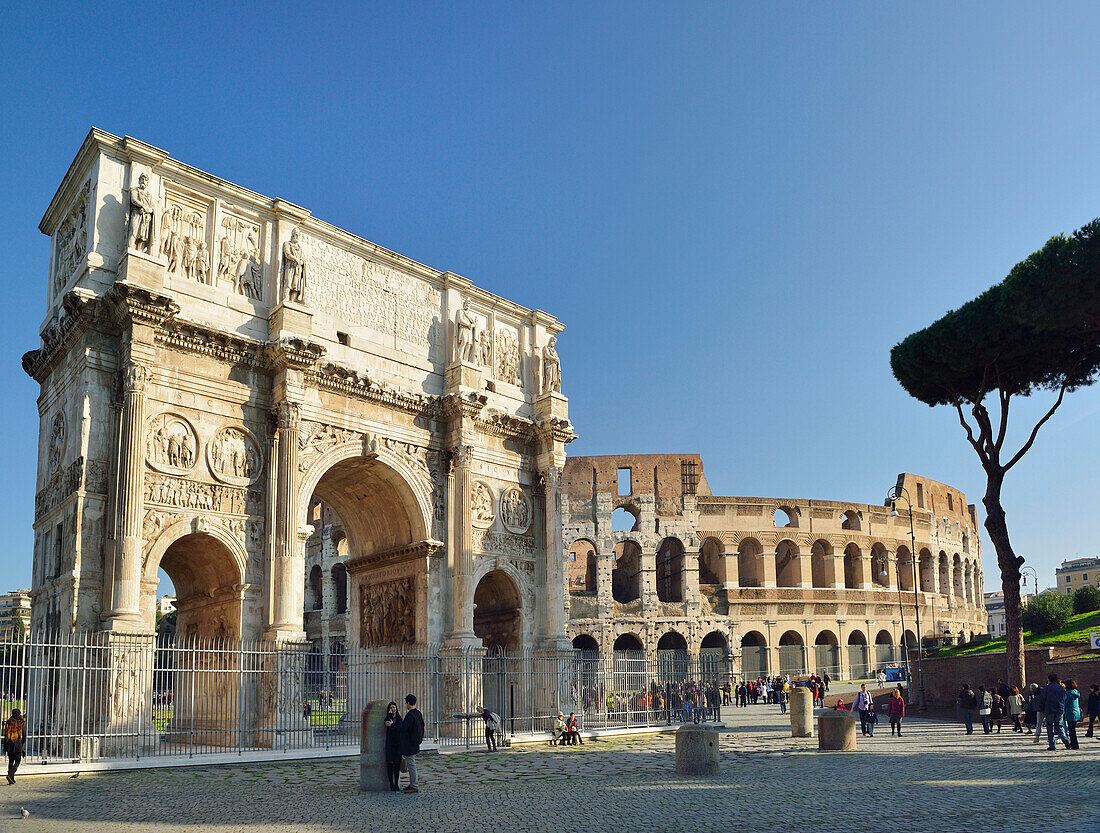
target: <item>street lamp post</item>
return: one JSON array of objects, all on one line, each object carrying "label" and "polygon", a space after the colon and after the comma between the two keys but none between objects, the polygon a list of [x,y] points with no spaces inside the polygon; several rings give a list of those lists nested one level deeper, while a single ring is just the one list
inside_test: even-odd
[{"label": "street lamp post", "polygon": [[[912,573],[918,647],[918,679],[919,691],[918,708],[922,711],[926,710],[926,698],[922,664],[923,648],[923,638],[920,621],[920,601],[918,592],[920,588],[920,573],[915,542],[915,537],[912,502],[907,491],[899,486],[895,486],[888,492],[887,500],[892,510],[891,514],[897,514],[896,502],[899,498],[906,502],[908,510],[911,544],[910,554]],[[899,581],[899,607],[901,606]],[[902,640],[904,645],[904,622]],[[908,659],[908,650],[905,655]]]},{"label": "street lamp post", "polygon": [[1025,566],[1020,569],[1022,582],[1026,594],[1026,578],[1023,574],[1029,571],[1032,575],[1033,579],[1033,585],[1036,597],[1038,593],[1037,570],[1030,566]]}]

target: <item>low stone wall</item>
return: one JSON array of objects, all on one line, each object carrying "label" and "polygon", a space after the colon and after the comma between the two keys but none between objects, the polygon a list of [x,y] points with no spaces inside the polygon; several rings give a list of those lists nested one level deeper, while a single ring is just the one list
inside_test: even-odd
[{"label": "low stone wall", "polygon": [[[926,698],[930,706],[952,707],[962,683],[968,683],[974,690],[979,685],[994,685],[998,678],[1006,678],[1006,656],[1003,651],[974,655],[923,659],[923,670]],[[1048,673],[1057,673],[1061,679],[1075,679],[1083,692],[1093,682],[1100,682],[1100,654],[1081,656],[1065,659],[1066,649],[1044,647],[1025,649],[1025,677],[1028,682],[1046,683]],[[911,664],[915,671],[917,667],[916,654],[911,654]]]}]

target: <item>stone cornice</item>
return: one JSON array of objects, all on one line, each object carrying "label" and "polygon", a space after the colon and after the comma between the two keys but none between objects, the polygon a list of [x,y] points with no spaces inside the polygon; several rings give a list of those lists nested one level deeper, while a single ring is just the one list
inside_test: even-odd
[{"label": "stone cornice", "polygon": [[535,436],[535,424],[532,420],[497,411],[481,412],[476,424],[477,428],[486,434],[503,438],[514,438],[529,443]]},{"label": "stone cornice", "polygon": [[277,341],[269,342],[265,345],[264,354],[269,366],[276,370],[290,369],[299,370],[309,370],[324,357],[326,350],[321,345],[298,338],[285,338]]},{"label": "stone cornice", "polygon": [[442,416],[449,420],[455,420],[461,418],[476,420],[487,403],[487,396],[477,392],[472,392],[465,394],[450,394],[443,397],[442,404]]},{"label": "stone cornice", "polygon": [[180,313],[180,307],[170,296],[154,292],[145,288],[124,282],[116,282],[104,297],[107,311],[115,322],[121,327],[143,324],[156,328],[161,326]]},{"label": "stone cornice", "polygon": [[442,552],[445,547],[444,542],[429,539],[405,545],[401,545],[385,551],[358,556],[351,558],[347,561],[347,568],[349,575],[368,569],[405,563],[434,556]]},{"label": "stone cornice", "polygon": [[60,360],[95,321],[102,318],[103,310],[101,305],[89,291],[74,289],[65,294],[62,303],[63,314],[42,333],[40,348],[26,352],[21,359],[24,371],[42,385]]},{"label": "stone cornice", "polygon": [[332,362],[325,362],[306,373],[306,382],[318,388],[405,411],[411,414],[439,418],[441,414],[441,406],[439,397],[416,393],[393,387],[384,382],[376,382],[370,376]]},{"label": "stone cornice", "polygon": [[263,345],[259,342],[230,334],[192,322],[173,319],[165,323],[164,327],[157,332],[156,339],[158,344],[184,352],[196,353],[230,364],[246,364],[257,368],[265,366],[263,352]]},{"label": "stone cornice", "polygon": [[569,420],[558,417],[548,417],[539,421],[536,428],[536,435],[540,438],[567,444],[578,438]]}]

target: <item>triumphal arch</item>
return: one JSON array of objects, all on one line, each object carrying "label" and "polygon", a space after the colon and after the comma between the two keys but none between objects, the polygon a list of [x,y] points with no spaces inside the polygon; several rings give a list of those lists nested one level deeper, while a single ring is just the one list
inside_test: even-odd
[{"label": "triumphal arch", "polygon": [[[150,144],[91,130],[39,225],[51,239],[47,303],[39,347],[23,356],[24,369],[41,385],[34,563],[34,628],[44,631],[152,632],[159,568],[170,574],[179,596],[177,633],[195,637],[291,641],[303,638],[304,541],[311,535],[307,507],[319,498],[340,516],[346,536],[352,643],[476,646],[502,635],[518,647],[566,647],[560,489],[566,444],[573,438],[554,340],[564,326],[555,318],[488,293],[457,274],[436,271],[317,219],[296,204],[262,196],[176,161]],[[491,616],[475,624],[475,594]]]}]

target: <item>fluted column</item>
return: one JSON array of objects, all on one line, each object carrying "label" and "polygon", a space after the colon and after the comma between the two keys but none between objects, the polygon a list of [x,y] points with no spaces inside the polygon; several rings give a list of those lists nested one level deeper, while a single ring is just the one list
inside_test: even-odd
[{"label": "fluted column", "polygon": [[474,588],[472,584],[473,563],[472,528],[470,505],[470,468],[472,460],[472,446],[459,444],[453,447],[450,470],[452,507],[452,523],[449,532],[449,543],[453,551],[452,642],[473,643],[476,639],[473,629],[473,602]]},{"label": "fluted column", "polygon": [[142,534],[142,522],[144,503],[144,441],[146,368],[141,364],[130,362],[123,369],[123,402],[120,427],[119,470],[119,485],[116,509],[116,528],[118,532],[113,573],[112,600],[107,626],[111,631],[133,631],[141,629],[140,596],[143,539]]},{"label": "fluted column", "polygon": [[545,532],[544,536],[546,549],[545,569],[546,601],[545,641],[555,647],[566,645],[565,630],[563,554],[562,549],[562,500],[561,496],[562,468],[557,466],[547,466],[541,472],[545,495]]},{"label": "fluted column", "polygon": [[297,482],[299,447],[300,413],[298,403],[284,402],[278,406],[278,445],[275,512],[275,539],[274,614],[271,630],[276,638],[300,638],[302,634],[303,605],[301,599],[304,589],[304,550],[297,527]]}]

